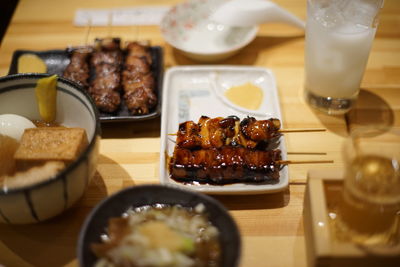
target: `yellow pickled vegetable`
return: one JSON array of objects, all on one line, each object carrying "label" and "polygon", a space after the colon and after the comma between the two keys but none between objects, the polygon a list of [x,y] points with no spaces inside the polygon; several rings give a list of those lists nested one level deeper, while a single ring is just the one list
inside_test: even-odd
[{"label": "yellow pickled vegetable", "polygon": [[56,116],[56,103],[57,91],[56,87],[57,83],[57,75],[52,75],[52,76],[44,78],[39,79],[35,88],[36,98],[38,103],[39,111],[41,117],[44,121],[49,123],[55,120]]}]

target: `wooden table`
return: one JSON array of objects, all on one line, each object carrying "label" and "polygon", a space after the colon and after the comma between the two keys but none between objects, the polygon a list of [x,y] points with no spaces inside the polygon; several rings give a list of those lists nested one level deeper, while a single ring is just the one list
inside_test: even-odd
[{"label": "wooden table", "polygon": [[[285,192],[280,193],[246,196],[216,196],[227,207],[239,226],[243,242],[241,266],[306,266],[302,213],[307,171],[312,168],[320,168],[330,170],[342,167],[340,145],[352,129],[363,127],[373,127],[378,132],[393,127],[400,127],[400,2],[396,0],[386,0],[362,85],[360,100],[355,110],[344,116],[329,116],[314,112],[304,101],[302,95],[304,75],[304,34],[299,30],[285,25],[269,24],[261,27],[256,39],[240,53],[220,64],[247,65],[271,68],[276,76],[285,128],[326,128],[327,132],[309,133],[295,133],[286,135],[289,159],[323,159],[334,160],[333,164],[309,164],[289,166],[290,186]],[[77,266],[76,247],[78,233],[86,215],[101,199],[127,186],[158,182],[160,142],[160,119],[135,123],[115,123],[102,125],[103,132],[97,172],[83,199],[74,207],[61,216],[39,224],[24,226],[0,225],[0,265],[11,266]],[[104,8],[140,5],[171,5],[181,1],[143,0],[97,0],[87,1],[21,0],[0,48],[0,75],[7,74],[13,51],[19,49],[42,50],[64,48],[69,45],[81,45],[85,39],[85,28],[72,26],[76,8]],[[165,68],[177,65],[192,65],[197,63],[186,58],[165,43],[157,26],[139,26],[139,39],[149,39],[153,45],[159,45],[164,48]],[[289,0],[275,1],[300,17],[305,18],[307,1]],[[126,39],[133,38],[133,27],[114,27],[111,34]],[[107,27],[92,28],[89,39],[107,36]],[[299,152],[306,152],[306,155],[298,155]]]}]

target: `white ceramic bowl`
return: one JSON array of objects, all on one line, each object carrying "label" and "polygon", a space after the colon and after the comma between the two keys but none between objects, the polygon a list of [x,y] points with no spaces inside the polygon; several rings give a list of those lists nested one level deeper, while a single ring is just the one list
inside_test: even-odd
[{"label": "white ceramic bowl", "polygon": [[213,62],[225,59],[233,55],[252,41],[257,36],[258,26],[244,27],[231,27],[214,23],[208,20],[209,17],[218,6],[227,1],[225,0],[189,0],[189,1],[179,4],[171,8],[164,16],[161,23],[161,31],[164,38],[169,44],[180,51],[188,57],[195,60],[203,62]]},{"label": "white ceramic bowl", "polygon": [[[59,77],[57,85],[57,122],[64,126],[71,127],[80,127],[85,129],[88,137],[89,144],[80,156],[52,179],[21,188],[8,190],[0,189],[0,223],[23,224],[43,221],[59,214],[73,205],[83,194],[96,170],[100,139],[100,126],[98,112],[89,95],[76,84]],[[40,119],[36,102],[34,89],[38,79],[48,76],[47,74],[17,74],[0,78],[0,114],[10,113],[20,115],[32,120]]]}]

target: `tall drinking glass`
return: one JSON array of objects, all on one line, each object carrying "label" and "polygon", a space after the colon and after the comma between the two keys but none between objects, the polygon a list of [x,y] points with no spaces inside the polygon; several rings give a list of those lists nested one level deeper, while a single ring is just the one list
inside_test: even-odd
[{"label": "tall drinking glass", "polygon": [[374,137],[356,136],[344,144],[344,159],[346,168],[342,201],[338,209],[337,218],[337,225],[340,233],[347,240],[375,251],[391,248],[400,254],[400,134],[391,133],[387,133],[382,135]]},{"label": "tall drinking glass", "polygon": [[378,23],[377,17],[380,9],[383,5],[384,0],[307,0],[307,13],[305,53],[305,99],[311,106],[328,114],[343,114],[351,109],[358,95],[361,81],[363,76]]}]

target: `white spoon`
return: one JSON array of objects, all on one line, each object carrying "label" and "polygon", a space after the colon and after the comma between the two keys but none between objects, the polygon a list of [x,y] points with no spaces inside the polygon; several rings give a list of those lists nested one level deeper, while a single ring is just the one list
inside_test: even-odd
[{"label": "white spoon", "polygon": [[210,20],[229,26],[234,26],[243,27],[256,25],[271,22],[280,22],[289,24],[304,29],[305,27],[305,22],[273,2],[266,0],[232,0],[220,5],[212,15],[211,14]]}]

